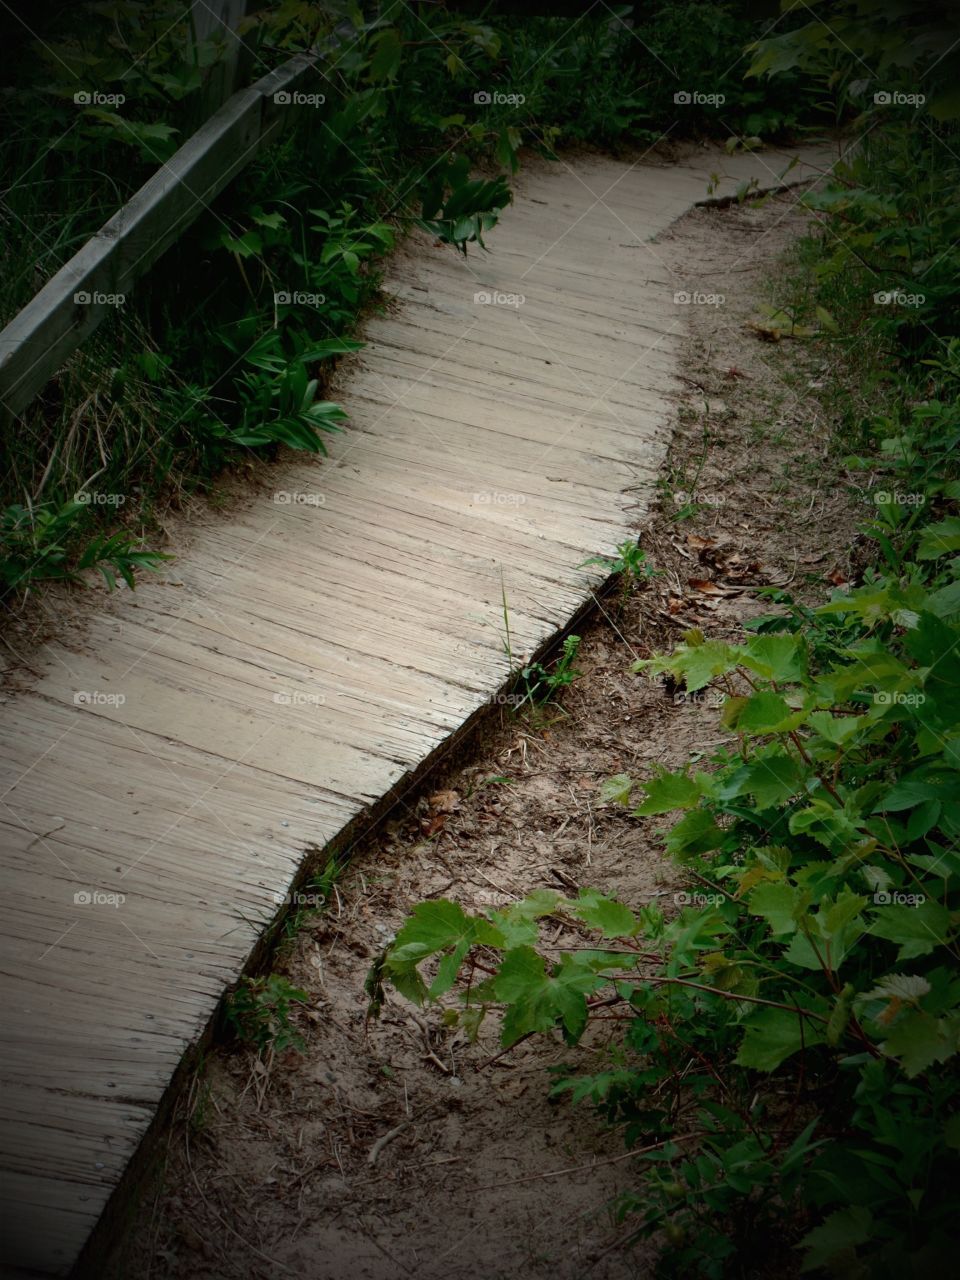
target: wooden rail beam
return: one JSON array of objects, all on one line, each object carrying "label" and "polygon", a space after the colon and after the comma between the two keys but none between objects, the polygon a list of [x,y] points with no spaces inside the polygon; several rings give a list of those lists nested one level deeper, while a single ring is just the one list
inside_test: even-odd
[{"label": "wooden rail beam", "polygon": [[300,54],[229,99],[46,284],[0,333],[0,404],[10,416],[21,413],[77,347],[98,327],[122,294],[125,298],[135,283],[215,197],[280,130],[297,109],[295,101],[275,102],[277,93],[294,97],[317,66],[318,54]]}]

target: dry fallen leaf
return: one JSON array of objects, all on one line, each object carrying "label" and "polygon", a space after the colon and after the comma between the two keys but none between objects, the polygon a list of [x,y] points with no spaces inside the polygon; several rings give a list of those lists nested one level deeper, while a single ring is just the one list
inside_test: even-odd
[{"label": "dry fallen leaf", "polygon": [[459,810],[461,804],[459,792],[452,790],[441,790],[428,797],[428,804],[432,812],[436,814],[449,814]]},{"label": "dry fallen leaf", "polygon": [[688,579],[688,585],[697,591],[703,594],[717,596],[726,596],[740,594],[742,589],[739,587],[727,586],[708,579]]},{"label": "dry fallen leaf", "polygon": [[706,537],[691,533],[687,534],[687,542],[690,547],[696,550],[703,550],[716,546],[716,540],[712,538]]},{"label": "dry fallen leaf", "polygon": [[783,335],[779,330],[768,326],[764,326],[753,322],[748,322],[746,327],[751,330],[762,340],[767,342],[776,343],[780,341]]}]

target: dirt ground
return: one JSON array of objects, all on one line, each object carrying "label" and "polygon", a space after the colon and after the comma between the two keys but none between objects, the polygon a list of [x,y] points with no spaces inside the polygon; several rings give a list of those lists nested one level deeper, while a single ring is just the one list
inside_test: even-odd
[{"label": "dirt ground", "polygon": [[392,994],[379,1021],[367,1022],[364,980],[371,962],[414,902],[443,895],[474,909],[497,906],[538,887],[594,886],[639,906],[656,899],[669,910],[683,882],[662,851],[663,820],[638,818],[599,799],[600,781],[622,771],[643,779],[655,762],[675,766],[723,739],[711,701],[682,701],[630,669],[634,659],[672,645],[694,624],[717,638],[738,638],[742,618],[768,609],[754,588],[775,583],[812,600],[847,578],[858,512],[829,449],[830,422],[818,401],[822,357],[801,340],[775,341],[752,326],[806,217],[792,192],[754,206],[695,210],[652,247],[677,273],[677,289],[724,296],[722,305],[683,305],[689,340],[675,436],[656,511],[638,527],[641,544],[660,574],[625,599],[610,595],[587,630],[575,665],[582,674],[540,718],[502,714],[464,766],[440,774],[355,853],[327,911],[312,917],[280,953],[276,969],[309,993],[310,1004],[294,1017],[308,1048],[264,1059],[236,1044],[212,1052],[168,1136],[163,1180],[144,1196],[136,1224],[118,1248],[108,1274],[157,1280],[225,1280],[284,1276],[498,1280],[502,1277],[609,1280],[653,1274],[651,1246],[623,1252],[616,1200],[635,1183],[637,1160],[589,1108],[549,1099],[548,1067],[567,1062],[589,1072],[604,1060],[606,1036],[600,1021],[576,1051],[547,1039],[526,1041],[500,1058],[496,1026],[486,1024],[474,1045]]}]

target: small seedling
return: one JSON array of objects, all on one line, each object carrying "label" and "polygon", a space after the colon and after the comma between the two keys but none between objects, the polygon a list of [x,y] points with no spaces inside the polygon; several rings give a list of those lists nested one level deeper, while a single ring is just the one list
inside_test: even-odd
[{"label": "small seedling", "polygon": [[653,567],[647,560],[645,552],[638,543],[628,539],[617,546],[615,556],[593,556],[577,567],[582,568],[594,565],[600,566],[611,575],[616,574],[621,577],[621,598],[625,599],[632,589],[662,572]]},{"label": "small seedling", "polygon": [[564,640],[561,655],[553,671],[548,671],[541,663],[532,663],[522,669],[520,675],[524,685],[524,695],[517,705],[517,711],[528,702],[534,706],[542,706],[560,689],[572,683],[580,674],[573,666],[581,641],[578,635],[570,635]]},{"label": "small seedling", "polygon": [[310,998],[306,992],[294,986],[285,978],[276,973],[258,978],[244,977],[226,1005],[226,1019],[231,1028],[241,1041],[261,1051],[269,1048],[279,1052],[291,1047],[304,1052],[305,1042],[290,1020],[292,1004],[306,1004]]},{"label": "small seedling", "polygon": [[478,793],[485,788],[490,786],[511,785],[516,781],[507,775],[494,775],[481,780],[474,786],[468,788],[465,794],[465,799],[469,799],[474,795]]}]

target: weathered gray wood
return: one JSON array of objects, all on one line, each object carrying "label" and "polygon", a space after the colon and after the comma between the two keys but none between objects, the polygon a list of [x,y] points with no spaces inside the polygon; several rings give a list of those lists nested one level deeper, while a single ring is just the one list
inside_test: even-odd
[{"label": "weathered gray wood", "polygon": [[193,0],[191,7],[191,20],[194,39],[198,42],[219,37],[224,45],[223,53],[212,68],[205,87],[207,112],[220,106],[236,90],[238,78],[251,60],[251,53],[237,29],[251,7],[251,0]]},{"label": "weathered gray wood", "polygon": [[[225,988],[238,977],[311,848],[345,835],[449,745],[450,739],[502,686],[506,674],[501,591],[507,591],[514,662],[538,649],[585,606],[602,571],[581,568],[588,557],[622,543],[656,490],[657,469],[668,437],[679,345],[675,284],[648,241],[705,192],[705,162],[729,169],[728,193],[760,163],[698,154],[695,163],[658,168],[589,159],[521,175],[516,204],[505,211],[489,256],[461,259],[418,233],[389,264],[403,303],[366,325],[367,349],[347,364],[335,391],[352,419],[326,460],[299,457],[271,474],[275,490],[195,529],[181,557],[159,575],[93,609],[82,643],[46,645],[37,684],[0,704],[0,1007],[4,1012],[0,1061],[0,1195],[11,1226],[0,1246],[1,1261],[35,1276],[65,1276],[94,1226],[102,1234],[135,1179],[135,1161],[187,1047],[203,1033]],[[527,295],[521,311],[473,302],[482,287]],[[125,896],[121,905],[90,901],[91,892]],[[95,1234],[86,1275],[98,1276]]]},{"label": "weathered gray wood", "polygon": [[106,300],[77,303],[77,294],[104,299],[129,294],[137,281],[212,200],[289,121],[297,107],[277,104],[273,96],[279,92],[295,93],[316,74],[316,56],[298,55],[225,103],[61,269],[0,333],[0,404],[11,414],[19,414],[63,364],[69,355],[95,330],[115,304]]}]

